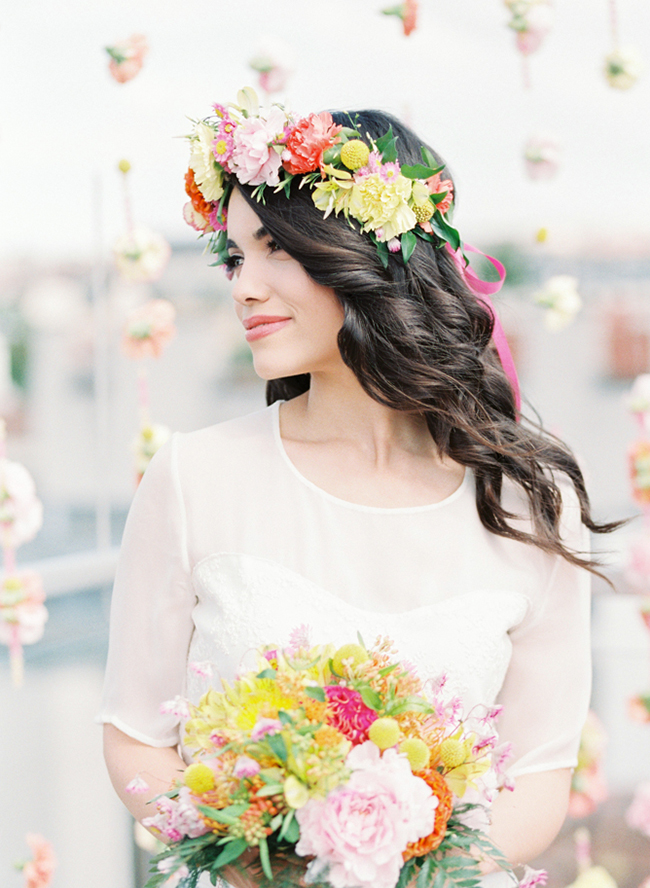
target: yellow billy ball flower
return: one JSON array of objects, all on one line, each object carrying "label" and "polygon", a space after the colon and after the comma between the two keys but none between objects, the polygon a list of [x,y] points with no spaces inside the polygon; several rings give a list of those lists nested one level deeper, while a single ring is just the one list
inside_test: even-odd
[{"label": "yellow billy ball flower", "polygon": [[466,744],[458,739],[448,738],[442,742],[440,749],[440,756],[445,767],[450,770],[459,766],[464,762],[467,753]]},{"label": "yellow billy ball flower", "polygon": [[394,719],[389,717],[383,717],[375,720],[371,725],[368,731],[368,736],[371,741],[382,750],[395,746],[399,740],[400,736],[400,730],[398,722]]},{"label": "yellow billy ball flower", "polygon": [[184,773],[184,782],[193,793],[200,794],[211,791],[215,788],[215,775],[211,768],[207,765],[201,762],[196,762],[189,765]]},{"label": "yellow billy ball flower", "polygon": [[369,148],[363,141],[354,139],[342,145],[340,157],[341,161],[348,169],[353,170],[359,169],[367,164],[369,157]]},{"label": "yellow billy ball flower", "polygon": [[406,755],[413,772],[421,771],[428,766],[430,757],[430,750],[424,741],[419,738],[407,738],[399,745],[399,751]]},{"label": "yellow billy ball flower", "polygon": [[344,661],[350,661],[353,667],[361,664],[369,660],[369,656],[366,650],[359,644],[350,643],[339,648],[332,659],[332,665],[334,670],[337,675],[342,675],[344,670]]},{"label": "yellow billy ball flower", "polygon": [[131,169],[131,165],[129,161],[125,159],[119,160],[118,167],[119,171],[123,173],[123,174],[127,174]]},{"label": "yellow billy ball flower", "polygon": [[413,207],[413,211],[419,224],[429,220],[433,216],[435,209],[430,200],[425,203],[420,205],[416,205]]}]

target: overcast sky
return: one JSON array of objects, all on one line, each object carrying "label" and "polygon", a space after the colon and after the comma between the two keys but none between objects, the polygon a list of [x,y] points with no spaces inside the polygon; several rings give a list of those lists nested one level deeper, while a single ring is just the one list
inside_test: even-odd
[{"label": "overcast sky", "polygon": [[[502,0],[421,0],[421,27],[405,39],[398,21],[378,14],[385,0],[77,0],[23,0],[5,4],[0,19],[0,81],[3,91],[0,118],[0,261],[19,256],[66,258],[90,254],[97,211],[93,181],[101,184],[104,243],[108,247],[124,227],[117,161],[124,156],[134,165],[131,176],[136,220],[176,241],[194,238],[181,219],[187,148],[180,136],[190,128],[185,116],[206,116],[212,102],[234,101],[238,88],[255,80],[246,63],[266,36],[281,37],[293,47],[296,72],[281,100],[300,113],[327,108],[379,107],[409,118],[414,127],[444,155],[455,175],[460,196],[456,221],[465,239],[488,243],[508,238],[529,245],[539,225],[549,227],[552,249],[604,248],[650,252],[650,4],[645,0],[618,0],[622,43],[637,45],[645,59],[645,76],[627,93],[610,89],[601,74],[602,61],[611,44],[606,0],[556,0],[556,27],[530,61],[533,89],[522,87],[521,65]],[[553,182],[530,182],[521,161],[523,143],[535,131],[560,136],[565,153],[561,171]],[[123,86],[110,79],[104,47],[136,32],[145,33],[151,47],[143,72]]]}]

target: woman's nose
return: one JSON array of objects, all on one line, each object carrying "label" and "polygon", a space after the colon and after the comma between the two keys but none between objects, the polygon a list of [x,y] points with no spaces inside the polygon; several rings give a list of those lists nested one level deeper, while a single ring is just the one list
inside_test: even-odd
[{"label": "woman's nose", "polygon": [[235,278],[232,293],[233,300],[242,305],[249,305],[256,302],[264,302],[268,300],[270,294],[268,286],[255,270],[252,263],[247,266],[244,262]]}]

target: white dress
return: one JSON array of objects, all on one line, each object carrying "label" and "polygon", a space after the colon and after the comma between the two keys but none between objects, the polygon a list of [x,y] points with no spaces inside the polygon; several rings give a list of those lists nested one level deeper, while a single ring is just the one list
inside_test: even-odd
[{"label": "white dress", "polygon": [[[160,713],[160,704],[182,694],[196,701],[207,685],[187,664],[211,664],[216,685],[220,676],[231,680],[257,646],[267,643],[287,644],[292,627],[309,624],[312,643],[355,641],[359,631],[368,645],[380,634],[391,636],[402,658],[410,660],[425,680],[447,672],[450,687],[461,695],[467,709],[499,700],[505,707],[498,726],[501,739],[515,744],[511,775],[575,766],[580,732],[586,715],[590,693],[589,574],[536,548],[499,537],[484,529],[477,514],[472,473],[467,471],[459,488],[441,503],[409,508],[376,508],[348,503],[321,490],[299,473],[286,455],[279,432],[279,404],[253,414],[194,433],[178,434],[155,456],[138,490],[127,521],[112,603],[110,646],[100,721],[111,723],[130,736],[156,747],[179,744],[179,728],[174,716]],[[585,550],[576,497],[570,490],[564,495],[563,536],[569,547]],[[521,495],[507,487],[503,504],[520,515],[528,513]]]}]

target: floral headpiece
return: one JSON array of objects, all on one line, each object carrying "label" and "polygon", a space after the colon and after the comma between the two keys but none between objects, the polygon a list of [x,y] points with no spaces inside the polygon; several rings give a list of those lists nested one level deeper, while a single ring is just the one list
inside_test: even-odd
[{"label": "floral headpiece", "polygon": [[400,252],[405,263],[410,258],[419,237],[440,246],[448,244],[455,253],[462,248],[459,233],[450,223],[453,200],[453,182],[441,177],[445,165],[439,165],[430,150],[422,145],[422,163],[401,166],[397,159],[396,138],[391,128],[376,141],[352,127],[337,126],[328,112],[297,118],[278,104],[261,110],[254,90],[246,88],[238,92],[238,105],[214,105],[214,115],[196,122],[190,140],[191,154],[185,187],[190,200],[184,207],[184,220],[201,233],[211,233],[209,250],[219,255],[219,265],[226,260],[226,206],[235,181],[254,186],[253,196],[262,203],[266,187],[289,195],[293,179],[300,176],[300,187],[309,185],[315,206],[327,217],[333,212],[356,221],[375,243],[380,260],[387,268],[389,252]]}]

